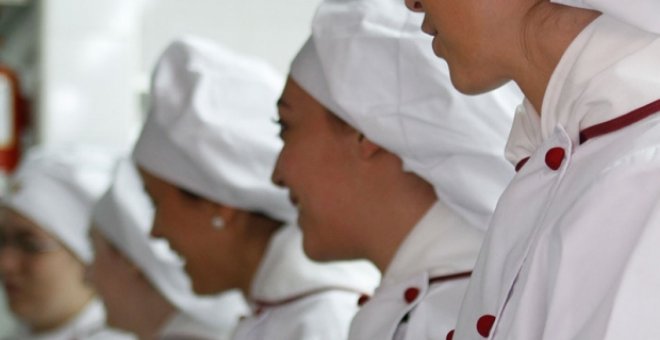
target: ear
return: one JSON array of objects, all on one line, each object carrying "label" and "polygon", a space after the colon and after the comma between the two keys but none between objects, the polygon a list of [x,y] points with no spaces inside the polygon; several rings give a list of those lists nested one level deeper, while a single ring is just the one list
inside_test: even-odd
[{"label": "ear", "polygon": [[363,134],[359,132],[358,139],[358,143],[360,157],[365,160],[370,158],[374,156],[383,150],[380,146],[374,143]]}]

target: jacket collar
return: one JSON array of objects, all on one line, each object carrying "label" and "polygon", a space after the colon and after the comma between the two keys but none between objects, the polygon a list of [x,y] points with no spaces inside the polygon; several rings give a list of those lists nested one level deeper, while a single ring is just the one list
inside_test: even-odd
[{"label": "jacket collar", "polygon": [[449,275],[470,271],[474,266],[483,237],[482,233],[456,214],[439,200],[433,205],[415,226],[401,244],[384,275],[381,285],[383,287],[397,284],[419,274],[421,272],[427,273],[429,277]]},{"label": "jacket collar", "polygon": [[272,238],[253,280],[250,301],[262,305],[275,305],[294,300],[298,297],[303,297],[315,292],[321,292],[330,289],[350,290],[359,293],[371,293],[379,281],[380,276],[376,268],[371,264],[365,261],[346,261],[327,263],[317,263],[307,258],[302,247],[302,234],[296,226],[284,226]]},{"label": "jacket collar", "polygon": [[620,117],[660,98],[660,81],[655,77],[649,77],[648,73],[657,70],[660,65],[657,56],[660,51],[658,35],[646,32],[618,21],[606,15],[602,15],[580,33],[565,52],[553,73],[546,90],[540,115],[526,99],[516,115],[506,150],[507,157],[514,165],[524,158],[530,156],[560,125],[566,132],[574,145],[578,145],[580,141],[580,132],[591,127]]}]

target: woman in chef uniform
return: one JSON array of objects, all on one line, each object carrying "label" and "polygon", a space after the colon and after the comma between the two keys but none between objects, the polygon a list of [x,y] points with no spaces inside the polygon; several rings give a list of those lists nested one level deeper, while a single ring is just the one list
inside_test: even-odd
[{"label": "woman in chef uniform", "polygon": [[383,281],[373,297],[362,299],[362,306],[351,326],[350,339],[443,339],[454,327],[461,301],[482,240],[483,233],[499,195],[513,174],[513,169],[505,160],[502,152],[513,116],[511,112],[521,97],[518,90],[509,88],[477,97],[465,97],[452,88],[447,71],[426,47],[430,39],[418,30],[423,16],[410,13],[400,0],[329,0],[322,3],[313,21],[312,35],[292,63],[290,76],[279,103],[283,147],[272,180],[289,188],[298,206],[306,253],[317,261],[366,258],[374,262],[383,274]]},{"label": "woman in chef uniform", "polygon": [[506,150],[507,157],[518,169],[518,173],[502,197],[485,241],[458,323],[455,339],[660,339],[660,326],[654,306],[660,305],[660,270],[656,262],[659,257],[660,227],[658,204],[660,197],[660,50],[660,1],[640,0],[629,2],[601,0],[536,0],[482,1],[406,0],[410,9],[426,13],[423,30],[434,36],[432,47],[436,54],[448,62],[453,84],[465,93],[483,93],[509,80],[514,80],[527,97],[516,116]]},{"label": "woman in chef uniform", "polygon": [[91,246],[86,235],[93,204],[109,184],[114,158],[96,148],[78,147],[61,147],[63,148],[32,149],[10,180],[10,191],[0,206],[0,273],[10,309],[20,324],[18,331],[9,339],[128,339],[133,338],[107,329],[105,325],[105,312],[102,304],[96,297],[94,289],[85,278],[84,267],[92,258]]},{"label": "woman in chef uniform", "polygon": [[134,157],[156,209],[152,235],[167,238],[171,247],[186,260],[185,268],[197,293],[208,294],[239,288],[252,307],[251,314],[240,322],[233,339],[293,340],[298,339],[345,339],[350,321],[357,309],[356,301],[361,294],[371,292],[378,279],[377,271],[368,263],[317,264],[304,257],[299,230],[291,224],[295,217],[295,210],[289,201],[288,192],[273,185],[269,178],[282,142],[277,137],[277,127],[272,121],[275,117],[275,102],[283,82],[266,64],[253,58],[239,55],[200,39],[188,38],[174,42],[168,47],[156,66],[152,81],[150,114],[134,151]]},{"label": "woman in chef uniform", "polygon": [[240,316],[248,310],[238,291],[217,296],[200,297],[194,294],[180,259],[170,249],[165,241],[151,238],[149,233],[153,218],[153,208],[145,192],[137,170],[131,161],[125,160],[119,163],[111,188],[96,204],[93,214],[93,226],[91,234],[96,255],[90,269],[90,279],[95,285],[106,306],[108,325],[134,333],[141,339],[228,339]]}]

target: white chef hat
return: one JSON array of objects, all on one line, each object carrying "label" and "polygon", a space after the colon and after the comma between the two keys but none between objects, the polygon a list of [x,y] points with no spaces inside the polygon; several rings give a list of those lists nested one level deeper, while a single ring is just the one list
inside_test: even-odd
[{"label": "white chef hat", "polygon": [[650,32],[660,34],[660,20],[658,17],[660,14],[660,1],[656,0],[634,0],[630,1],[618,0],[551,0],[551,2],[557,3],[569,6],[596,10],[625,22],[629,24]]},{"label": "white chef hat", "polygon": [[201,297],[193,293],[190,281],[184,270],[182,262],[169,247],[166,241],[150,237],[150,230],[154,215],[154,209],[145,191],[140,177],[133,163],[124,159],[119,164],[111,187],[95,206],[93,213],[94,224],[99,232],[137,266],[168,301],[194,319],[220,330],[224,329],[228,330],[247,309],[238,291],[215,296]]},{"label": "white chef hat", "polygon": [[271,183],[269,179],[282,143],[277,136],[278,128],[271,120],[276,116],[275,105],[284,81],[264,62],[254,58],[243,56],[201,39],[188,37],[172,43],[166,50],[157,64],[152,79],[150,113],[134,151],[134,158],[137,164],[146,170],[176,185],[213,201],[249,211],[259,212],[281,221],[291,221],[294,217],[295,211],[287,199],[287,192]]},{"label": "white chef hat", "polygon": [[330,110],[376,143],[396,154],[403,160],[405,170],[414,172],[434,185],[439,198],[477,227],[485,228],[499,196],[514,173],[511,165],[504,159],[503,152],[515,109],[523,97],[516,88],[509,85],[490,93],[477,96],[466,96],[459,93],[452,86],[446,64],[434,56],[430,48],[431,38],[419,31],[423,15],[406,10],[402,0],[328,0],[321,3],[312,25],[312,34],[291,65],[291,77],[304,89]]},{"label": "white chef hat", "polygon": [[10,179],[10,191],[3,201],[5,205],[28,218],[50,234],[58,239],[84,263],[89,263],[92,258],[92,252],[88,237],[88,229],[93,206],[96,201],[108,187],[117,154],[108,150],[96,147],[76,145],[33,149],[27,154],[16,172]]}]

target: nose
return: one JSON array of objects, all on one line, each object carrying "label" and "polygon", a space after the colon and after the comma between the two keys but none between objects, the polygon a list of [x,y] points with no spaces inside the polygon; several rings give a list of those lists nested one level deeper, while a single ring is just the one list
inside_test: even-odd
[{"label": "nose", "polygon": [[155,238],[165,238],[165,236],[162,229],[163,229],[162,225],[163,225],[162,221],[163,217],[162,218],[161,209],[157,208],[154,216],[150,232],[150,235]]},{"label": "nose", "polygon": [[285,181],[284,181],[282,173],[282,164],[281,166],[282,160],[282,154],[281,152],[277,159],[275,166],[271,175],[271,181],[276,185],[279,187],[286,187]]},{"label": "nose", "polygon": [[410,10],[414,12],[422,12],[424,11],[423,6],[420,0],[405,0],[406,7]]}]

